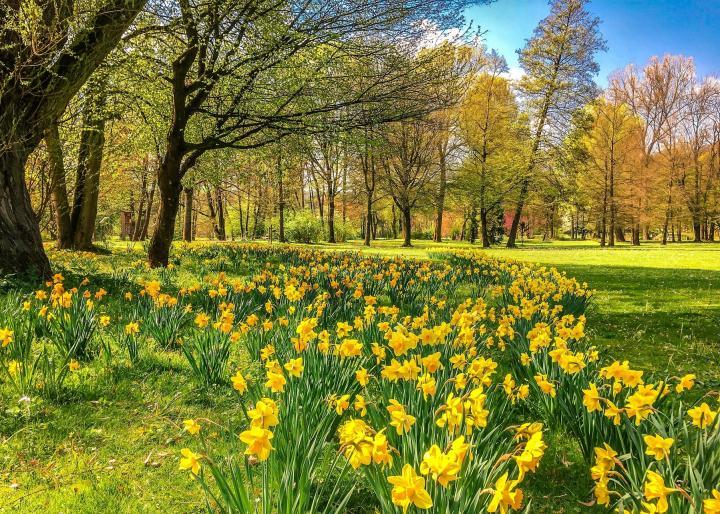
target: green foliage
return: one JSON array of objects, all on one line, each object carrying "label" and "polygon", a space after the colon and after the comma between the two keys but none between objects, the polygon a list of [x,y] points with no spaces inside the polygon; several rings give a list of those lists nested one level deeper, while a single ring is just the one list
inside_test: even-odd
[{"label": "green foliage", "polygon": [[227,382],[226,370],[230,352],[230,340],[228,335],[216,329],[208,328],[196,332],[182,343],[181,349],[190,366],[194,378],[203,388]]},{"label": "green foliage", "polygon": [[287,220],[285,229],[287,238],[292,242],[305,243],[314,243],[320,241],[324,231],[322,221],[315,216],[310,210],[302,210],[294,213]]},{"label": "green foliage", "polygon": [[348,221],[336,220],[334,224],[335,238],[337,243],[341,243],[358,237],[360,232],[355,225]]}]

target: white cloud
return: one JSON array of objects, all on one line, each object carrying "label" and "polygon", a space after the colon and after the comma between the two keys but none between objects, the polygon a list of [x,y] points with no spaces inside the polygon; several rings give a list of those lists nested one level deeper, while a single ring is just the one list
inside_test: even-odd
[{"label": "white cloud", "polygon": [[508,69],[510,70],[503,75],[510,80],[514,81],[518,80],[524,76],[524,71],[518,66],[512,66]]}]

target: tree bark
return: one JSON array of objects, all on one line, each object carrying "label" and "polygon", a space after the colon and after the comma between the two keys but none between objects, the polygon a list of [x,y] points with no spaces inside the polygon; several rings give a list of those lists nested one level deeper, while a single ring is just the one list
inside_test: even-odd
[{"label": "tree bark", "polygon": [[35,274],[45,279],[51,275],[51,266],[43,248],[38,224],[31,206],[30,198],[24,180],[24,170],[26,159],[30,152],[28,148],[18,147],[0,151],[0,274]]},{"label": "tree bark", "polygon": [[142,230],[140,234],[140,239],[144,241],[148,236],[149,226],[151,218],[152,210],[154,202],[155,190],[156,190],[157,182],[153,180],[150,191],[144,217],[142,226]]},{"label": "tree bark", "polygon": [[278,191],[278,238],[280,243],[286,243],[284,214],[285,210],[285,200],[283,184],[282,155],[279,151],[277,158],[277,169]]},{"label": "tree bark", "polygon": [[447,181],[447,174],[445,157],[444,153],[441,152],[440,164],[439,187],[436,199],[436,211],[435,230],[433,240],[436,242],[442,242],[442,227]]},{"label": "tree bark", "polygon": [[217,219],[217,234],[218,240],[223,241],[227,240],[226,231],[226,223],[225,212],[223,202],[222,190],[219,186],[215,188],[216,203]]},{"label": "tree bark", "polygon": [[336,243],[335,229],[334,225],[335,205],[335,192],[330,190],[329,189],[327,198],[328,216],[328,243]]},{"label": "tree bark", "polygon": [[364,245],[369,247],[371,245],[372,229],[373,210],[372,209],[373,203],[371,193],[367,194],[366,201],[366,228],[364,232]]},{"label": "tree bark", "polygon": [[[193,195],[194,191],[193,188],[184,188],[185,202],[185,206],[183,230],[183,240],[187,242],[192,242],[193,238],[192,230],[193,210]],[[242,222],[242,212],[240,216]]]},{"label": "tree bark", "polygon": [[83,121],[78,157],[78,166],[73,206],[71,216],[71,222],[73,242],[73,248],[77,250],[91,250],[97,215],[100,180],[100,176],[105,138],[105,116],[103,112],[106,100],[105,85],[101,80],[97,85],[99,91],[91,93],[84,106]]},{"label": "tree bark", "polygon": [[57,231],[57,248],[62,249],[67,249],[72,247],[72,234],[69,203],[67,189],[63,153],[59,135],[58,124],[54,120],[44,135],[50,164],[50,172],[51,192],[55,216],[55,220]]},{"label": "tree bark", "polygon": [[411,247],[411,210],[409,206],[405,206],[400,210],[402,210],[403,218],[403,247]]}]

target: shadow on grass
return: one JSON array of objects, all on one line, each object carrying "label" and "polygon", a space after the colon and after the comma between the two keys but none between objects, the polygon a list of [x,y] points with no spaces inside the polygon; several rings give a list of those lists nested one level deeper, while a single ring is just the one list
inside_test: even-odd
[{"label": "shadow on grass", "polygon": [[692,372],[708,382],[717,382],[720,377],[718,367],[720,357],[720,271],[689,269],[665,269],[623,266],[575,265],[557,265],[559,269],[587,284],[597,291],[592,306],[588,313],[590,333],[596,337],[614,358],[627,359],[637,366],[662,373],[677,374]]}]

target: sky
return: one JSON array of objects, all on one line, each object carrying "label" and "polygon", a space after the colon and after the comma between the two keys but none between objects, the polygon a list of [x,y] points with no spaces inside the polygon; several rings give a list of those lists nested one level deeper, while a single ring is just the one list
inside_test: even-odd
[{"label": "sky", "polygon": [[[679,54],[693,57],[700,77],[707,75],[720,75],[720,0],[591,0],[588,9],[602,20],[600,30],[607,41],[608,51],[596,56],[601,69],[596,81],[602,86],[607,85],[607,77],[614,71],[632,63],[642,67],[652,55]],[[467,11],[466,17],[486,32],[484,37],[488,48],[494,48],[504,55],[510,68],[510,75],[515,78],[521,75],[515,50],[523,47],[527,38],[531,37],[534,28],[549,12],[547,0],[497,0],[489,5],[474,6]]]}]

